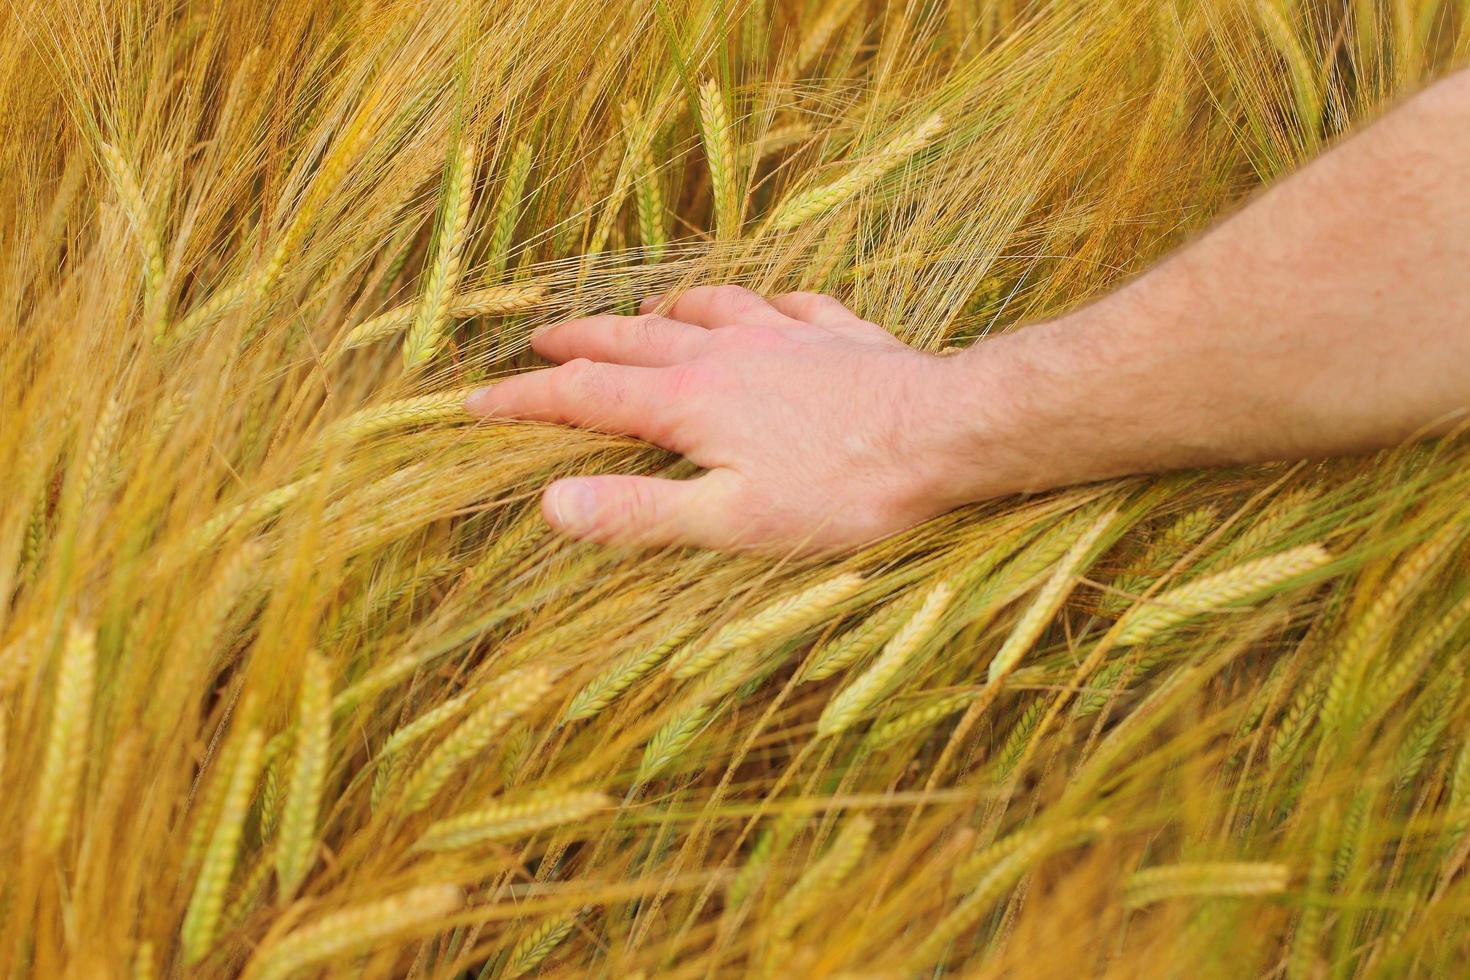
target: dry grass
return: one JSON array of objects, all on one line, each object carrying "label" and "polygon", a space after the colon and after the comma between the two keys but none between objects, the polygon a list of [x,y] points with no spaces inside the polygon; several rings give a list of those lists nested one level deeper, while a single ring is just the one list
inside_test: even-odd
[{"label": "dry grass", "polygon": [[0,967],[13,976],[626,976],[1146,976],[1457,975],[1469,951],[1470,753],[1462,658],[1470,615],[1470,455],[1456,438],[1359,459],[1135,480],[971,507],[840,560],[812,563],[580,547],[544,531],[534,493],[557,474],[600,471],[688,474],[688,466],[632,441],[544,426],[471,424],[456,408],[463,389],[531,366],[526,337],[543,323],[711,280],[830,293],[935,352],[1071,308],[1108,288],[1394,100],[1464,60],[1470,28],[1463,6],[1436,2],[822,2],[345,0],[277,3],[21,0],[0,13],[0,303],[0,473]]}]

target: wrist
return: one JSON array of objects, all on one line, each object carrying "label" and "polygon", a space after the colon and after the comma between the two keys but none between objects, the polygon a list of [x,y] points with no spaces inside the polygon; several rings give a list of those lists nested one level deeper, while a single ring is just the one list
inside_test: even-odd
[{"label": "wrist", "polygon": [[951,467],[944,477],[952,492],[967,502],[1016,493],[1039,492],[1065,486],[1173,467],[1176,440],[1169,430],[1176,423],[1150,402],[1157,395],[1137,354],[1123,352],[1122,342],[1111,326],[1119,311],[1098,307],[987,339],[946,360],[943,383],[952,423],[942,429],[950,448],[941,455]]}]

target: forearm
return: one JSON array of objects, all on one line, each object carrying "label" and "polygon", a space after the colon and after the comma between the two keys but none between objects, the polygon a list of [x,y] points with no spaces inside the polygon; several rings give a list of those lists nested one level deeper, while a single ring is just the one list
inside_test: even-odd
[{"label": "forearm", "polygon": [[1321,456],[1372,449],[1453,425],[1470,402],[1470,78],[1461,74],[1436,86],[1263,195],[1233,217],[1129,286],[1076,314],[984,343],[962,357],[974,391],[986,391],[980,454],[1005,459],[1007,489],[1035,489],[1064,482],[1191,466]]}]

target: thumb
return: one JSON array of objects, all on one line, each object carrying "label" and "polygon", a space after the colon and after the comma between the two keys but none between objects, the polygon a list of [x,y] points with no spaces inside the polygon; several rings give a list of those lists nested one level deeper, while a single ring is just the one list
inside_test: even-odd
[{"label": "thumb", "polygon": [[733,511],[735,475],[729,471],[717,470],[687,481],[636,476],[614,475],[569,478],[553,482],[542,495],[542,514],[554,529],[577,538],[604,544],[650,547],[690,545],[715,548],[736,547],[737,516]]}]

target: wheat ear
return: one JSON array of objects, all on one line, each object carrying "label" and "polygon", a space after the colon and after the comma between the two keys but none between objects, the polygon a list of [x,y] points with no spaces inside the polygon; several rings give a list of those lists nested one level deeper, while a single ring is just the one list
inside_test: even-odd
[{"label": "wheat ear", "polygon": [[526,185],[532,165],[534,153],[532,143],[520,140],[514,148],[490,216],[490,235],[487,264],[487,272],[494,280],[503,277],[508,265],[515,231],[521,215]]},{"label": "wheat ear", "polygon": [[204,552],[237,523],[244,527],[251,527],[271,517],[300,496],[316,480],[313,475],[267,492],[252,500],[229,508],[207,521],[191,533],[186,543],[187,550],[195,554]]},{"label": "wheat ear", "polygon": [[857,0],[831,0],[810,27],[803,30],[800,43],[795,56],[795,68],[798,73],[803,73],[813,64],[824,49],[837,29],[850,17],[857,4]]},{"label": "wheat ear", "polygon": [[1275,0],[1258,0],[1256,6],[1261,25],[1271,43],[1286,63],[1288,68],[1298,115],[1303,134],[1314,145],[1319,135],[1323,98],[1320,80],[1323,70],[1309,58],[1300,38]]},{"label": "wheat ear", "polygon": [[640,782],[645,782],[657,776],[682,755],[689,745],[710,723],[713,709],[705,703],[677,716],[660,728],[649,741],[640,762],[637,777]]},{"label": "wheat ear", "polygon": [[156,972],[154,944],[150,941],[144,940],[137,944],[133,957],[133,965],[131,974],[132,980],[154,980]]},{"label": "wheat ear", "polygon": [[1099,603],[1100,610],[1106,614],[1117,617],[1141,594],[1156,582],[1159,575],[1179,560],[1195,542],[1216,523],[1219,509],[1208,504],[1184,514],[1153,540],[1143,554],[1131,564],[1129,570],[1115,578],[1111,584],[1111,590]]},{"label": "wheat ear", "polygon": [[426,925],[458,909],[464,900],[458,886],[443,884],[418,887],[389,898],[329,914],[313,923],[303,926],[259,950],[244,974],[250,980],[281,980],[311,966],[329,961],[353,951],[370,949],[378,942],[397,933]]},{"label": "wheat ear", "polygon": [[327,157],[278,243],[259,270],[215,291],[208,299],[184,316],[173,329],[171,339],[176,342],[187,340],[251,297],[263,298],[275,287],[289,257],[297,253],[324,202],[335,192],[352,164],[373,134],[361,116]]},{"label": "wheat ear", "polygon": [[1075,586],[1079,575],[1085,566],[1098,542],[1113,524],[1118,514],[1117,509],[1110,509],[1102,514],[1070,547],[1052,574],[1041,587],[1034,599],[1017,621],[1001,648],[990,662],[987,676],[989,684],[995,684],[1009,674],[1035,642]]},{"label": "wheat ear", "polygon": [[942,115],[934,114],[913,130],[897,137],[884,146],[870,159],[856,165],[846,174],[829,183],[792,196],[782,203],[770,218],[768,229],[776,232],[787,231],[850,200],[886,174],[928,145],[944,127]]},{"label": "wheat ear", "polygon": [[777,938],[784,938],[794,932],[855,869],[867,851],[874,825],[869,817],[858,815],[847,820],[831,845],[819,860],[811,865],[777,905],[770,919],[775,923]]},{"label": "wheat ear", "polygon": [[1335,731],[1348,720],[1378,641],[1396,621],[1405,602],[1438,565],[1463,532],[1457,522],[1451,522],[1400,562],[1364,613],[1353,622],[1333,663],[1321,710],[1323,726]]},{"label": "wheat ear", "polygon": [[89,729],[96,682],[96,642],[94,632],[73,622],[68,629],[53,691],[51,721],[43,756],[41,775],[32,805],[32,811],[42,848],[47,852],[55,852],[67,835],[88,754]]},{"label": "wheat ear", "polygon": [[878,648],[891,637],[919,606],[923,597],[917,593],[911,593],[890,602],[882,609],[870,615],[859,624],[831,640],[814,653],[811,662],[802,675],[802,682],[813,682],[823,680],[846,669]]},{"label": "wheat ear", "polygon": [[532,930],[512,948],[504,973],[505,978],[521,977],[535,970],[568,936],[576,924],[577,915],[571,915],[548,920]]},{"label": "wheat ear", "polygon": [[70,829],[83,770],[87,762],[91,707],[97,684],[97,634],[73,622],[68,628],[51,700],[51,722],[41,763],[41,779],[32,802],[32,817],[43,847],[49,853],[57,850]]},{"label": "wheat ear", "polygon": [[117,396],[111,396],[107,400],[99,414],[81,464],[79,475],[80,487],[80,502],[83,508],[93,504],[106,490],[114,466],[113,453],[122,415],[121,404]]},{"label": "wheat ear", "polygon": [[849,728],[888,688],[936,628],[954,596],[953,584],[942,580],[930,588],[920,606],[889,641],[875,662],[827,704],[818,721],[819,737],[834,737]]},{"label": "wheat ear", "polygon": [[874,728],[869,738],[873,748],[886,748],[912,734],[925,729],[974,702],[980,696],[978,691],[963,691],[937,697],[927,704],[907,712]]},{"label": "wheat ear", "polygon": [[495,697],[464,719],[429,756],[411,778],[404,792],[403,813],[415,813],[427,806],[442,787],[463,763],[484,749],[512,720],[525,712],[544,696],[551,686],[554,675],[549,667],[535,666],[501,679],[500,688]]},{"label": "wheat ear", "polygon": [[371,794],[371,803],[374,809],[378,808],[397,770],[402,751],[431,734],[444,724],[461,714],[472,702],[472,692],[467,692],[447,700],[418,718],[396,730],[383,745],[376,758],[377,767]]},{"label": "wheat ear", "polygon": [[541,792],[524,801],[499,804],[431,824],[414,846],[416,850],[431,851],[453,850],[485,842],[524,836],[546,829],[579,822],[597,811],[613,806],[613,801],[603,793],[589,791]]},{"label": "wheat ear", "polygon": [[1206,862],[1161,866],[1134,872],[1125,883],[1125,904],[1135,908],[1174,898],[1191,897],[1238,897],[1272,895],[1284,892],[1290,880],[1290,868],[1278,863]]},{"label": "wheat ear", "polygon": [[[449,302],[448,315],[452,320],[477,316],[501,315],[527,310],[544,302],[547,295],[545,288],[538,285],[505,285],[485,288],[464,293],[454,297]],[[346,335],[338,348],[339,352],[363,347],[397,335],[415,324],[418,308],[414,305],[405,305],[387,311],[365,321]]]},{"label": "wheat ear", "polygon": [[1123,647],[1140,644],[1181,622],[1223,606],[1255,597],[1283,583],[1318,568],[1331,560],[1331,556],[1319,545],[1313,544],[1278,553],[1178,587],[1134,608],[1121,620],[1116,637],[1116,646]]},{"label": "wheat ear", "polygon": [[446,188],[441,213],[438,246],[413,324],[403,344],[404,368],[413,369],[431,358],[439,346],[451,315],[453,294],[458,284],[463,249],[471,211],[473,174],[477,159],[473,141],[465,140],[460,148]]},{"label": "wheat ear", "polygon": [[359,116],[352,124],[348,132],[329,154],[313,181],[282,237],[251,285],[256,295],[262,297],[269,293],[278,281],[288,259],[294,257],[312,226],[323,204],[330,199],[342,182],[352,164],[366,147],[374,133],[364,116]]},{"label": "wheat ear", "polygon": [[684,642],[698,626],[698,620],[690,618],[662,639],[646,648],[636,650],[621,658],[586,684],[574,697],[562,717],[563,724],[590,718],[598,714],[635,683],[651,671]]},{"label": "wheat ear", "polygon": [[645,133],[635,159],[637,173],[634,178],[634,195],[639,237],[644,256],[649,263],[658,263],[662,258],[667,246],[667,209],[662,182],[652,150],[653,133]]},{"label": "wheat ear", "polygon": [[202,960],[212,948],[223,908],[225,893],[235,868],[246,815],[256,787],[264,739],[259,728],[251,728],[243,737],[213,831],[203,857],[181,932],[185,962],[191,966]]},{"label": "wheat ear", "polygon": [[401,399],[356,412],[335,421],[323,433],[323,442],[353,442],[383,431],[410,426],[427,424],[468,417],[464,405],[467,397],[475,389],[468,387],[445,392]]},{"label": "wheat ear", "polygon": [[167,331],[167,312],[163,305],[165,282],[165,261],[159,235],[149,219],[149,208],[136,173],[126,162],[118,149],[110,143],[101,143],[101,158],[126,213],[142,254],[144,275],[144,312],[153,342],[162,343]]},{"label": "wheat ear", "polygon": [[326,775],[331,733],[331,686],[328,662],[319,654],[311,653],[306,660],[298,703],[296,734],[296,752],[279,827],[275,856],[278,890],[284,900],[293,896],[315,860],[317,822]]},{"label": "wheat ear", "polygon": [[707,642],[695,645],[674,658],[666,667],[675,677],[686,678],[698,675],[734,652],[774,638],[792,636],[806,629],[819,620],[835,605],[853,596],[865,583],[865,579],[853,573],[842,573],[786,598],[770,603],[751,616],[731,623],[720,630]]},{"label": "wheat ear", "polygon": [[[1012,850],[993,864],[965,898],[931,930],[906,961],[904,973],[911,974],[923,973],[929,965],[937,961],[952,942],[975,925],[1000,897],[1040,860],[1055,850],[1076,842],[1080,836],[1069,827],[1047,829],[1026,837]],[[1094,822],[1094,832],[1101,832],[1107,825],[1105,819]]]},{"label": "wheat ear", "polygon": [[711,181],[714,209],[716,236],[722,240],[730,240],[738,236],[741,220],[734,148],[734,139],[728,109],[718,83],[711,77],[700,86],[698,102],[698,119]]}]

